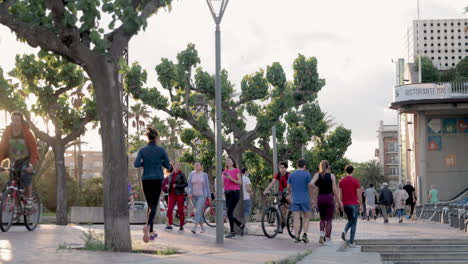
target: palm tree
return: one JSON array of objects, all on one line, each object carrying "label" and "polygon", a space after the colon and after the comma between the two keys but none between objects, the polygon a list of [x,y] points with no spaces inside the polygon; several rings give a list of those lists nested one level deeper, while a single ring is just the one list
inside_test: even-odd
[{"label": "palm tree", "polygon": [[165,120],[161,120],[159,117],[155,116],[152,120],[150,125],[158,131],[160,137],[163,138],[168,137],[169,135],[169,130]]},{"label": "palm tree", "polygon": [[132,126],[137,129],[137,135],[140,135],[140,127],[145,126],[145,120],[150,118],[150,112],[145,105],[141,104],[142,103],[138,103],[130,107],[130,111],[128,115],[129,119],[134,118],[132,122]]},{"label": "palm tree", "polygon": [[365,162],[362,167],[358,169],[359,171],[358,173],[362,186],[367,186],[370,184],[378,185],[384,182],[385,181],[385,177],[383,173],[379,163],[375,160],[370,160],[372,161]]},{"label": "palm tree", "polygon": [[169,141],[170,143],[172,156],[171,159],[175,159],[175,151],[178,139],[176,135],[182,131],[184,122],[181,120],[177,118],[168,118],[167,121],[169,129]]}]

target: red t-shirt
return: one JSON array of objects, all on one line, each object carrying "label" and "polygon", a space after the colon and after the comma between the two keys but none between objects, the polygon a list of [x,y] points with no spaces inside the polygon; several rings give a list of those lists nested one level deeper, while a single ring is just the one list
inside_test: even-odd
[{"label": "red t-shirt", "polygon": [[341,180],[339,184],[339,188],[341,188],[342,192],[342,200],[343,206],[350,205],[358,205],[358,199],[356,190],[360,188],[360,181],[351,176],[347,176]]},{"label": "red t-shirt", "polygon": [[278,172],[274,177],[275,179],[279,181],[279,192],[283,192],[284,189],[287,188],[289,174],[291,173],[287,172],[285,173],[287,174],[280,176],[280,172]]}]

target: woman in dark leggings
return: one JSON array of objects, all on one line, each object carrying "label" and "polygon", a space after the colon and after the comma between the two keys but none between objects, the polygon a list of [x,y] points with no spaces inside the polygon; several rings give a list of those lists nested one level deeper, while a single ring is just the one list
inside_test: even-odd
[{"label": "woman in dark leggings", "polygon": [[147,219],[147,224],[143,229],[144,236],[143,237],[144,242],[148,242],[155,239],[157,236],[153,229],[153,222],[157,211],[162,185],[163,177],[162,166],[171,171],[172,169],[165,149],[157,145],[159,141],[158,132],[152,128],[147,128],[146,136],[148,137],[148,144],[139,150],[136,160],[134,161],[134,165],[136,168],[143,167],[142,184],[145,197],[148,204]]},{"label": "woman in dark leggings", "polygon": [[231,238],[235,237],[234,228],[234,223],[241,228],[241,236],[245,228],[245,227],[234,215],[234,210],[240,198],[241,175],[240,171],[237,167],[235,162],[232,158],[228,157],[226,160],[226,168],[223,172],[224,192],[225,192],[227,212],[228,217],[230,226],[230,233],[225,238]]},{"label": "woman in dark leggings", "polygon": [[341,201],[339,198],[338,190],[336,184],[336,179],[335,175],[331,173],[331,170],[328,161],[322,160],[319,166],[319,173],[315,174],[312,180],[312,185],[318,188],[318,195],[316,200],[320,217],[320,238],[319,243],[322,244],[331,240],[332,222],[334,213],[335,203],[335,197],[337,198],[339,206],[341,207]]}]

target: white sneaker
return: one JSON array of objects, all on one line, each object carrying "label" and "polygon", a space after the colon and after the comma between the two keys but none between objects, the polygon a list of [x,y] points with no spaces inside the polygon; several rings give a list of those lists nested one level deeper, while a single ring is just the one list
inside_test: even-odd
[{"label": "white sneaker", "polygon": [[350,248],[357,248],[357,247],[356,243],[349,243],[348,246]]},{"label": "white sneaker", "polygon": [[32,204],[33,200],[29,198],[26,199],[25,209],[32,209]]},{"label": "white sneaker", "polygon": [[324,243],[324,245],[328,246],[331,245],[332,245],[332,244],[331,240],[326,239]]}]

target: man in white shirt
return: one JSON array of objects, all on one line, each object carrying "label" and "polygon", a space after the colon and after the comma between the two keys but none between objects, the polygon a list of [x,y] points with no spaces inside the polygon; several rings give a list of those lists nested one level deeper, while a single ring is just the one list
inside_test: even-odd
[{"label": "man in white shirt", "polygon": [[249,174],[247,168],[243,168],[241,172],[242,172],[243,193],[243,203],[244,213],[244,217],[247,223],[250,216],[251,206],[252,208],[252,206],[250,197],[252,193],[251,186],[251,182],[249,178]]}]

